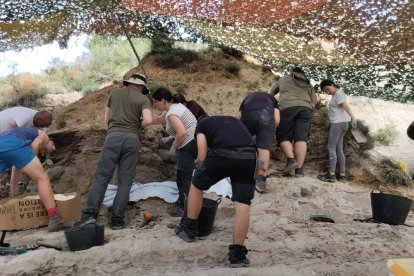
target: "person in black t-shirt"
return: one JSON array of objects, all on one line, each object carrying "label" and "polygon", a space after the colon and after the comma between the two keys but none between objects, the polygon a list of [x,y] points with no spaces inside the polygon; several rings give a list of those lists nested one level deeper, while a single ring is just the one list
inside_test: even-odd
[{"label": "person in black t-shirt", "polygon": [[251,135],[256,136],[256,143],[258,150],[260,162],[262,162],[259,174],[260,176],[256,183],[256,190],[259,192],[266,192],[266,186],[267,172],[270,160],[270,151],[275,135],[275,131],[280,119],[280,115],[277,100],[270,93],[264,92],[252,92],[247,95],[242,102],[239,108],[241,115],[240,120],[245,124]]},{"label": "person in black t-shirt", "polygon": [[408,137],[412,139],[413,141],[414,139],[414,120],[409,126],[407,129],[407,133]]},{"label": "person in black t-shirt", "polygon": [[184,95],[178,93],[173,95],[174,101],[182,104],[188,108],[193,114],[196,117],[197,121],[201,118],[202,118],[209,115],[206,112],[196,101],[192,100],[187,101]]},{"label": "person in black t-shirt", "polygon": [[251,201],[254,197],[255,185],[255,175],[257,152],[254,141],[248,130],[241,121],[234,117],[228,116],[214,116],[203,118],[198,122],[195,133],[197,141],[198,153],[196,161],[196,169],[192,181],[188,197],[187,206],[187,216],[182,218],[180,224],[176,229],[176,234],[186,242],[193,242],[198,234],[198,217],[202,206],[203,194],[203,190],[207,190],[213,185],[226,177],[230,177],[235,211],[233,240],[233,244],[229,245],[229,250],[228,257],[231,267],[235,267],[248,266],[249,260],[246,258],[247,252],[244,242],[247,235],[249,224],[249,213]]}]

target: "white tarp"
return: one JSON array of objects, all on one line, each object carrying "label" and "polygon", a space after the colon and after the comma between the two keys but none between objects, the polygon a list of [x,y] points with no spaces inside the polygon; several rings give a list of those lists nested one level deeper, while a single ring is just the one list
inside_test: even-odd
[{"label": "white tarp", "polygon": [[[176,182],[172,181],[165,181],[163,182],[153,182],[145,184],[137,183],[133,183],[132,188],[131,186],[129,201],[137,201],[149,198],[150,197],[158,197],[163,199],[168,203],[175,203],[178,199],[178,190]],[[209,193],[213,192],[220,196],[227,197],[231,198],[232,194],[230,180],[231,179],[227,178],[220,181],[211,187],[211,188],[205,192]],[[117,189],[117,185],[109,184],[104,197],[103,204],[107,206],[112,206],[116,193]]]}]

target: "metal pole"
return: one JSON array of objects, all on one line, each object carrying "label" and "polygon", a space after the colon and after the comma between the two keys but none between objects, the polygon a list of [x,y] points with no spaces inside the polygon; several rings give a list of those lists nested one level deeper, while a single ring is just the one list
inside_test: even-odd
[{"label": "metal pole", "polygon": [[125,25],[122,20],[118,13],[116,13],[116,15],[121,26],[122,27],[129,42],[138,61],[138,62],[141,67],[144,74],[146,75],[144,68],[142,64],[139,56],[133,44],[126,28]]}]

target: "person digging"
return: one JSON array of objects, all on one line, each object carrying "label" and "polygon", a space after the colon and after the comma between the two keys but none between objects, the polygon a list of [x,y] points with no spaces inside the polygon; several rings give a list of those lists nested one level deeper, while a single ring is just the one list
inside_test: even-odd
[{"label": "person digging", "polygon": [[189,192],[187,204],[187,215],[181,219],[180,223],[175,230],[176,235],[187,242],[194,242],[198,234],[198,217],[202,208],[203,194],[203,190],[207,190],[213,185],[226,177],[230,177],[235,211],[233,231],[233,244],[229,245],[228,259],[231,267],[245,267],[249,265],[250,261],[246,256],[248,251],[244,244],[247,234],[249,226],[251,200],[253,199],[255,190],[255,175],[257,154],[257,150],[253,139],[249,132],[242,122],[235,117],[227,116],[214,116],[202,118],[197,124],[196,134],[198,153],[196,161],[196,169],[192,181]]},{"label": "person digging", "polygon": [[18,184],[23,173],[29,176],[37,183],[38,191],[41,200],[46,209],[49,218],[48,231],[53,232],[66,228],[58,213],[50,180],[47,174],[44,170],[40,161],[36,154],[40,153],[46,156],[55,150],[55,146],[46,133],[40,130],[29,128],[22,128],[18,127],[5,132],[4,134],[0,135],[0,172],[4,172],[8,168],[12,166],[11,185],[11,197],[18,196]]}]

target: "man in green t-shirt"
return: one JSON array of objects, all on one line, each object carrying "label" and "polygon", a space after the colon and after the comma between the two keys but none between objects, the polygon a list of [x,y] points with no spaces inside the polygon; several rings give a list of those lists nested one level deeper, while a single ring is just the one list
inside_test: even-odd
[{"label": "man in green t-shirt", "polygon": [[138,133],[140,128],[143,128],[151,124],[152,120],[151,105],[148,97],[145,95],[149,93],[146,77],[141,74],[133,74],[129,79],[124,81],[124,87],[112,90],[108,98],[105,110],[104,122],[107,129],[107,134],[97,166],[94,180],[92,186],[81,221],[83,223],[95,223],[99,210],[104,198],[107,187],[111,179],[116,166],[118,166],[118,189],[113,204],[113,209],[111,221],[111,229],[116,230],[127,227],[124,218],[125,208],[128,202],[130,190],[132,185],[136,170],[137,160],[140,144]]}]

